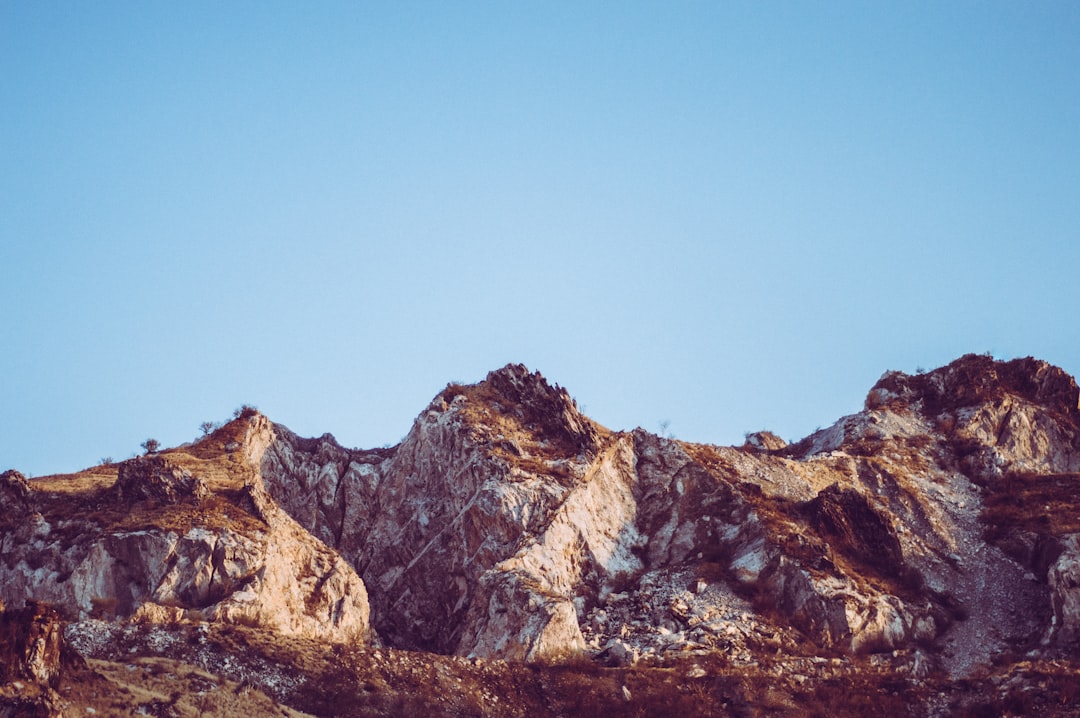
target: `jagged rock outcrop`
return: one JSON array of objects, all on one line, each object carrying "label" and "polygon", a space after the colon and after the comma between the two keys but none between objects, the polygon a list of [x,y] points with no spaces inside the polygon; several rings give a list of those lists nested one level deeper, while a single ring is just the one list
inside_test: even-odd
[{"label": "jagged rock outcrop", "polygon": [[150,500],[171,503],[187,500],[198,502],[205,500],[211,494],[205,482],[185,469],[170,462],[165,456],[153,455],[136,458],[119,464],[117,479],[111,490],[110,498],[118,503],[127,504]]},{"label": "jagged rock outcrop", "polygon": [[1071,534],[1063,537],[1061,553],[1049,568],[1047,575],[1053,613],[1050,626],[1044,642],[1074,648],[1080,643],[1080,534]]},{"label": "jagged rock outcrop", "polygon": [[[88,486],[61,492],[30,491],[23,509],[9,512],[0,528],[0,594],[9,605],[19,606],[26,599],[45,600],[57,606],[71,619],[128,617],[151,621],[219,621],[264,626],[288,635],[307,636],[332,641],[367,641],[371,636],[366,588],[352,567],[330,548],[307,533],[269,498],[248,461],[253,456],[241,452],[243,463],[217,480],[217,491],[180,462],[207,465],[190,456],[164,453],[120,463],[115,481],[102,476]],[[239,420],[230,430],[245,434],[244,449],[269,444],[270,423],[256,414]]]},{"label": "jagged rock outcrop", "polygon": [[329,433],[316,439],[303,439],[281,425],[273,425],[271,440],[259,458],[262,480],[275,501],[287,509],[290,515],[317,538],[355,560],[375,509],[375,489],[384,470],[381,465],[394,454],[394,450],[381,449],[362,451],[344,449]]},{"label": "jagged rock outcrop", "polygon": [[[724,696],[714,710],[729,710],[726,675],[786,696],[819,697],[870,674],[880,676],[878,700],[903,683],[928,715],[986,711],[985,695],[1011,695],[1008,712],[1033,714],[1069,701],[1080,630],[1080,391],[1071,376],[1037,359],[1002,362],[971,354],[937,370],[912,376],[888,371],[870,391],[863,409],[791,445],[767,431],[754,432],[740,448],[695,444],[643,431],[611,432],[583,416],[565,391],[519,365],[508,365],[473,385],[451,384],[432,400],[397,447],[373,450],[344,449],[330,434],[306,440],[251,410],[198,442],[108,467],[29,481],[12,471],[0,475],[0,598],[17,607],[27,598],[54,602],[87,654],[110,657],[155,641],[209,662],[207,635],[235,652],[237,633],[295,647],[334,642],[330,662],[353,671],[348,696],[326,712],[386,693],[391,650],[370,650],[360,663],[354,646],[375,640],[373,626],[390,646],[451,655],[395,652],[402,672],[453,691],[446,675],[502,675],[484,687],[487,708],[511,679],[528,674],[557,693],[588,671],[554,673],[482,658],[539,661],[586,655],[615,668],[594,679],[614,691],[618,705],[636,706],[648,669],[626,667],[643,659],[682,681],[673,697]],[[956,685],[972,687],[987,670],[997,677],[984,694],[942,699]],[[1030,703],[1024,682],[1032,676],[1065,688]],[[798,700],[779,711],[800,714]],[[586,704],[564,703],[568,715]],[[539,688],[533,706],[549,700]],[[215,654],[216,666],[234,665]]]},{"label": "jagged rock outcrop", "polygon": [[30,487],[25,476],[15,470],[8,470],[0,474],[0,502],[4,507],[11,506],[22,508],[27,505],[30,495]]},{"label": "jagged rock outcrop", "polygon": [[954,447],[963,470],[976,481],[990,481],[1011,472],[1032,471],[1043,473],[1074,472],[1080,470],[1080,452],[1077,448],[1080,426],[1080,392],[1074,379],[1058,367],[1030,358],[998,363],[984,355],[968,355],[947,366],[926,374],[910,376],[897,372],[886,372],[868,395],[867,408],[888,406],[936,418],[937,428]]},{"label": "jagged rock outcrop", "polygon": [[65,647],[61,620],[57,611],[45,604],[29,600],[23,608],[6,609],[0,603],[0,718],[51,718],[63,715],[63,702],[57,691],[62,671],[65,667],[82,666],[84,662],[82,658]]},{"label": "jagged rock outcrop", "polygon": [[[865,410],[790,446],[767,431],[750,435],[744,448],[691,445],[645,432],[610,433],[581,416],[567,394],[520,366],[506,366],[475,386],[450,386],[422,413],[401,445],[379,453],[344,450],[329,437],[304,441],[281,430],[260,465],[269,490],[304,526],[343,553],[370,586],[375,622],[393,644],[442,652],[530,659],[601,650],[621,642],[643,654],[719,646],[748,657],[763,644],[794,646],[809,640],[821,647],[855,652],[908,651],[937,641],[944,666],[965,675],[1003,650],[1029,644],[1048,630],[1052,591],[1060,625],[1069,621],[1068,570],[1043,558],[1041,570],[1016,559],[1002,540],[987,540],[983,501],[995,481],[1021,472],[1075,472],[1079,458],[1076,383],[1061,370],[1033,359],[1000,362],[972,355],[925,375],[886,374],[869,393]],[[1036,554],[1035,535],[1011,539]]]},{"label": "jagged rock outcrop", "polygon": [[756,449],[767,451],[778,451],[787,447],[787,442],[777,435],[772,432],[766,431],[759,431],[750,433],[746,435],[746,446]]},{"label": "jagged rock outcrop", "polygon": [[[476,629],[464,640],[465,618],[471,609],[508,589],[482,583],[483,574],[514,553],[523,537],[546,526],[551,515],[586,468],[599,443],[599,430],[577,410],[566,391],[550,387],[542,377],[519,366],[508,366],[474,387],[450,386],[423,412],[402,444],[388,452],[348,452],[326,438],[305,442],[283,431],[264,456],[260,470],[273,496],[309,530],[331,543],[361,572],[371,589],[374,619],[379,632],[397,645],[441,651],[475,652]],[[528,613],[526,635],[554,629],[561,617],[573,615],[564,605]],[[540,655],[533,649],[523,649],[523,655]]]},{"label": "jagged rock outcrop", "polygon": [[29,601],[23,608],[6,610],[0,609],[0,683],[7,683],[16,680],[26,680],[45,686],[55,687],[61,668],[62,629],[59,615],[51,607],[35,601]]}]

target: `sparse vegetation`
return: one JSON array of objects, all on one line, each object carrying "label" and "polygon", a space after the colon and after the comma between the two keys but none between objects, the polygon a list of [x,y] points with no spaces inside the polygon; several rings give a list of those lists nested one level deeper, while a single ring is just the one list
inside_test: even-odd
[{"label": "sparse vegetation", "polygon": [[465,401],[456,409],[490,447],[491,453],[511,466],[530,473],[541,473],[569,480],[571,473],[566,461],[572,461],[580,454],[596,450],[600,438],[607,430],[576,413],[572,400],[564,389],[548,387],[538,375],[530,375],[525,382],[533,382],[524,389],[494,374],[484,382],[475,385],[449,384],[437,398],[449,405],[461,396]]},{"label": "sparse vegetation", "polygon": [[254,405],[244,404],[234,410],[233,415],[234,419],[249,418],[257,414],[258,410]]},{"label": "sparse vegetation", "polygon": [[[901,426],[935,427],[927,433],[898,433],[892,417],[875,416],[882,426],[860,439],[858,422],[837,448],[802,461],[765,432],[750,432],[742,449],[659,440],[646,431],[613,435],[577,416],[560,390],[517,393],[524,380],[516,374],[510,385],[448,386],[435,403],[435,429],[457,431],[446,453],[419,457],[460,482],[471,478],[446,471],[446,461],[464,448],[470,461],[497,460],[497,469],[479,477],[497,489],[531,487],[555,478],[558,499],[580,485],[607,499],[623,486],[595,467],[604,458],[635,495],[632,544],[620,544],[642,561],[648,577],[614,572],[604,579],[588,564],[602,542],[565,544],[584,574],[577,620],[590,651],[621,635],[641,660],[615,667],[583,655],[531,665],[285,636],[251,614],[218,614],[213,622],[194,624],[206,600],[187,611],[162,603],[171,613],[142,612],[139,623],[117,622],[131,613],[134,593],[124,593],[120,558],[103,592],[122,596],[94,598],[90,615],[112,625],[111,643],[96,643],[89,668],[66,672],[61,694],[75,714],[206,716],[246,715],[429,716],[769,716],[1075,715],[1080,693],[1080,670],[1070,649],[1014,642],[973,679],[957,680],[936,671],[947,664],[941,632],[951,622],[983,620],[978,605],[926,581],[911,559],[909,531],[947,530],[926,507],[925,485],[947,496],[949,515],[964,517],[962,541],[981,546],[972,510],[981,509],[986,538],[1025,565],[1045,590],[1046,563],[1058,560],[1062,535],[1080,533],[1080,474],[988,474],[971,493],[955,492],[959,466],[978,465],[990,447],[969,435],[960,410],[913,417],[923,401],[907,387]],[[53,546],[85,548],[93,536],[155,531],[185,536],[194,528],[253,535],[270,527],[249,487],[260,471],[250,463],[253,407],[243,405],[228,424],[201,423],[203,439],[124,466],[104,460],[98,467],[32,482],[33,513],[0,519],[4,532],[29,527]],[[823,642],[814,630],[816,604],[802,600],[815,582],[841,588],[853,602],[884,596],[933,611],[937,632],[889,643]],[[186,470],[204,489],[199,496],[147,494],[127,503],[112,500],[134,482],[133,468],[159,463]],[[562,587],[524,572],[520,585],[540,601],[565,600]],[[758,541],[763,546],[757,580],[731,560]],[[1047,393],[997,365],[1015,399]],[[972,553],[938,551],[941,575],[964,571]],[[496,527],[488,513],[460,514],[475,536]],[[567,499],[565,513],[584,536],[591,518]],[[441,550],[433,538],[455,531],[437,523],[420,536],[433,554]],[[677,549],[678,581],[660,553],[665,539]],[[314,617],[326,608],[310,593],[296,617]],[[73,562],[56,570],[58,584],[82,578]],[[542,521],[530,516],[531,533],[512,549],[517,551],[542,532]],[[394,453],[374,450],[361,461],[377,468]],[[314,584],[316,562],[307,560],[297,584]],[[1001,398],[1000,387],[984,386],[971,395]],[[326,443],[311,439],[297,451],[313,454]],[[929,383],[939,376],[935,373],[897,380]],[[28,542],[31,568],[44,550]],[[556,562],[554,550],[539,561],[547,572]],[[413,645],[383,632],[388,645]],[[160,444],[148,439],[142,448],[156,454]],[[484,493],[467,486],[476,503],[486,500]],[[1041,609],[1030,602],[1018,607],[1029,615]],[[721,588],[739,600],[716,601]],[[827,610],[843,613],[846,605],[836,600]],[[8,707],[0,684],[0,715]],[[423,495],[425,512],[438,503]],[[330,547],[317,560],[334,561]]]},{"label": "sparse vegetation", "polygon": [[140,445],[146,454],[150,454],[157,453],[160,447],[160,442],[153,438],[149,438]]},{"label": "sparse vegetation", "polygon": [[[950,715],[1071,715],[1080,695],[1080,674],[1062,663],[1024,661],[995,669],[989,676],[958,681],[934,672],[922,679],[876,667],[871,658],[791,665],[763,654],[753,665],[734,665],[721,654],[676,656],[661,663],[610,669],[585,658],[546,665],[493,661],[474,662],[455,657],[284,638],[269,630],[236,626],[214,626],[198,641],[184,639],[184,633],[196,634],[193,626],[170,627],[179,640],[159,643],[167,649],[156,649],[140,632],[163,630],[146,626],[124,633],[113,660],[90,659],[88,669],[67,676],[61,692],[75,706],[93,706],[99,715],[128,715],[134,705],[154,716],[172,704],[173,714],[187,718],[234,715],[337,716],[344,718],[386,718],[409,715],[526,718],[543,715],[661,718],[752,716],[863,718],[868,715],[921,716],[933,713],[928,707],[944,700]],[[206,665],[194,666],[196,653]]]},{"label": "sparse vegetation", "polygon": [[68,704],[78,711],[71,714],[117,717],[134,715],[171,716],[178,718],[205,718],[231,716],[275,716],[302,718],[306,714],[284,705],[268,696],[264,690],[252,689],[239,690],[241,683],[210,672],[189,663],[151,654],[114,661],[91,659],[86,668],[79,670],[63,683],[60,693]]}]

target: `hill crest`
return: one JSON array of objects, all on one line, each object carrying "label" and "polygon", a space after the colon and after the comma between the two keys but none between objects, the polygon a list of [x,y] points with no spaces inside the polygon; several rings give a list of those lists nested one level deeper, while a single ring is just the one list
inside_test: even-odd
[{"label": "hill crest", "polygon": [[[365,652],[411,650],[434,666],[445,656],[542,664],[587,660],[589,665],[665,669],[723,657],[725,675],[751,677],[764,663],[806,682],[775,687],[787,696],[822,690],[838,665],[865,678],[891,676],[925,709],[941,682],[999,671],[1028,671],[1017,660],[1074,662],[1080,627],[1080,524],[1076,524],[1080,470],[1080,392],[1073,377],[1033,358],[1004,362],[972,354],[925,374],[886,373],[870,390],[863,410],[790,445],[762,431],[737,448],[684,442],[643,431],[611,432],[583,415],[567,392],[521,365],[507,365],[473,385],[452,384],[436,395],[398,446],[374,450],[344,449],[329,434],[307,440],[251,410],[194,443],[81,473],[30,480],[5,472],[0,487],[9,514],[0,526],[6,554],[0,565],[0,596],[11,607],[30,599],[54,603],[78,646],[92,625],[141,624],[262,630]],[[94,660],[108,659],[115,637],[87,653]]]}]

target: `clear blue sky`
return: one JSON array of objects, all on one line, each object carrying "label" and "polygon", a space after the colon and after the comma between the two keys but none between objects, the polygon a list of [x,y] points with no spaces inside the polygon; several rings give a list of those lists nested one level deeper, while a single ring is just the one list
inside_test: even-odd
[{"label": "clear blue sky", "polygon": [[224,419],[246,402],[305,436],[333,432],[345,445],[369,447],[398,442],[433,395],[451,380],[473,382],[506,362],[522,362],[568,389],[593,417],[614,429],[656,428],[663,419],[680,439],[735,444],[748,429],[769,428],[792,440],[860,408],[867,390],[884,370],[938,366],[966,352],[1039,357],[1080,373],[1076,272],[1080,257],[1080,4],[1071,2],[639,3],[98,3],[0,2],[0,467],[41,475],[128,457],[150,436],[169,446],[194,438],[200,421]]}]

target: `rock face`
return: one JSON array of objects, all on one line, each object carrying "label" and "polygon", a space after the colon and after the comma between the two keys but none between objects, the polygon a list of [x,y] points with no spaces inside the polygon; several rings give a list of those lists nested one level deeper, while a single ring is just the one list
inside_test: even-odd
[{"label": "rock face", "polygon": [[116,470],[29,482],[13,471],[0,475],[0,495],[9,511],[0,521],[0,597],[16,607],[28,598],[53,602],[67,618],[206,621],[263,626],[287,635],[345,642],[383,640],[392,647],[466,656],[534,661],[589,655],[612,665],[717,653],[734,666],[756,666],[760,656],[792,655],[801,661],[885,658],[913,677],[941,669],[954,677],[972,676],[1010,655],[1073,656],[1080,626],[1080,389],[1064,371],[1033,359],[1002,362],[972,354],[927,374],[886,373],[870,391],[863,410],[791,445],[766,431],[750,434],[741,448],[693,444],[642,431],[612,432],[584,417],[566,391],[519,365],[506,366],[473,385],[450,385],[426,407],[398,447],[376,450],[345,449],[329,435],[307,440],[251,411],[197,444],[126,462]]},{"label": "rock face", "polygon": [[165,456],[145,456],[122,463],[119,467],[117,482],[112,486],[111,499],[120,504],[127,504],[150,500],[171,503],[175,503],[189,499],[199,503],[204,500],[211,494],[204,481],[194,476],[188,471],[170,462]]},{"label": "rock face", "polygon": [[62,633],[60,617],[54,609],[31,600],[24,608],[0,611],[0,683],[6,683],[20,679],[44,686],[55,687],[60,672]]},{"label": "rock face", "polygon": [[0,505],[18,510],[24,510],[28,505],[31,494],[31,489],[25,477],[17,471],[9,470],[0,474]]},{"label": "rock face", "polygon": [[[231,470],[236,479],[212,491],[207,482],[180,464],[180,455],[162,454],[129,460],[119,466],[117,479],[68,493],[29,492],[20,511],[9,511],[0,534],[0,595],[9,606],[19,606],[28,599],[50,602],[72,619],[129,617],[151,621],[220,621],[268,627],[285,634],[342,642],[365,641],[371,638],[366,590],[353,568],[335,552],[300,528],[266,493],[246,455]],[[247,433],[249,447],[271,432],[269,421],[258,415],[241,419],[230,429]],[[20,482],[7,476],[6,492],[22,495]]]},{"label": "rock face", "polygon": [[1050,628],[1045,641],[1075,648],[1080,640],[1080,534],[1071,534],[1063,538],[1062,552],[1049,569],[1047,576],[1050,591],[1053,614]]},{"label": "rock face", "polygon": [[[495,566],[512,557],[530,536],[547,533],[552,521],[564,528],[572,504],[565,503],[587,471],[600,446],[600,430],[579,413],[567,393],[520,366],[508,366],[477,386],[449,386],[421,415],[406,438],[393,452],[346,452],[327,439],[303,442],[280,430],[281,441],[267,449],[260,469],[271,494],[308,529],[333,545],[359,570],[372,590],[374,620],[381,635],[396,644],[417,649],[514,657],[538,657],[583,648],[570,593],[547,593],[533,584],[531,569]],[[472,617],[490,611],[492,621]],[[555,550],[565,550],[568,532]],[[605,538],[604,552],[611,549],[612,538]]]},{"label": "rock face", "polygon": [[[1036,535],[988,540],[983,504],[1015,475],[1076,472],[1080,463],[1077,385],[1061,370],[1030,358],[1006,363],[971,355],[927,375],[886,374],[871,391],[865,410],[790,446],[767,431],[753,434],[741,448],[689,444],[643,432],[611,433],[581,415],[565,392],[515,364],[493,373],[477,386],[450,386],[427,407],[400,446],[381,452],[348,451],[328,437],[305,441],[278,427],[259,467],[270,492],[303,526],[337,549],[362,575],[371,592],[374,623],[392,645],[450,653],[529,660],[627,647],[640,654],[713,647],[748,657],[764,643],[854,652],[907,651],[937,643],[943,665],[958,674],[970,673],[998,653],[1051,634],[1060,643],[1076,624],[1069,549],[1041,567],[1034,558]],[[1028,556],[1017,561],[1015,542],[1027,542]]]}]

